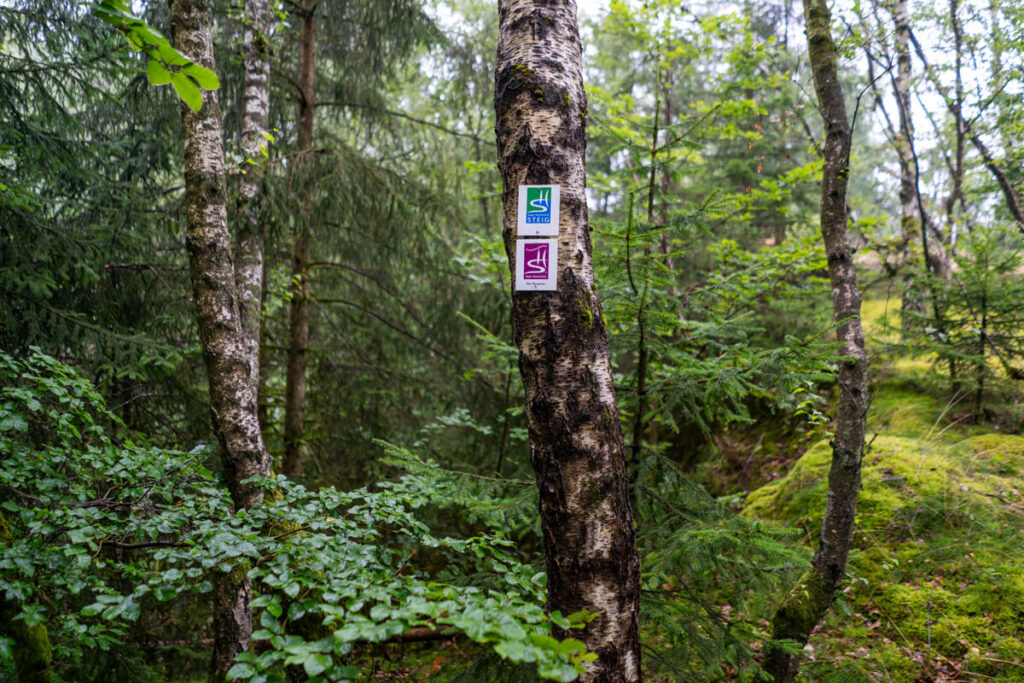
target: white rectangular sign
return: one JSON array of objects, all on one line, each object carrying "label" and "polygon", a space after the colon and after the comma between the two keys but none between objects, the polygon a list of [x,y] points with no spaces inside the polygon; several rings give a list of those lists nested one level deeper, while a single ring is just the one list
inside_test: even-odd
[{"label": "white rectangular sign", "polygon": [[518,237],[533,236],[543,236],[554,237],[558,236],[560,200],[560,185],[520,185],[519,189],[518,202]]},{"label": "white rectangular sign", "polygon": [[557,252],[558,248],[557,239],[540,239],[516,240],[516,266],[515,291],[557,291],[557,275],[558,265]]}]

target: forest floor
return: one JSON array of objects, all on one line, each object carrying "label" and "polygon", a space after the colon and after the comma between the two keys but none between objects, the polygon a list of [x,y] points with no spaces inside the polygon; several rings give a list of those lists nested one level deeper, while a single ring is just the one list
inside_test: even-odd
[{"label": "forest floor", "polygon": [[[863,487],[859,497],[855,551],[851,554],[848,580],[843,599],[807,645],[810,662],[804,667],[806,681],[857,680],[896,682],[1024,681],[1024,563],[1020,562],[1024,511],[1024,437],[1005,433],[1006,425],[974,424],[967,400],[942,401],[936,388],[936,370],[930,360],[890,354],[898,327],[898,299],[865,301],[864,318],[873,378],[871,406],[868,417],[868,447],[863,466]],[[813,445],[788,467],[787,473],[754,491],[747,497],[742,514],[808,530],[804,543],[813,547],[823,514],[831,449],[825,440]]]},{"label": "forest floor", "polygon": [[[888,683],[999,681],[1024,683],[1024,563],[1019,560],[1024,540],[1024,437],[1006,433],[1017,426],[990,420],[975,425],[968,400],[946,400],[934,362],[898,351],[898,298],[876,298],[865,301],[863,312],[871,368],[872,394],[855,544],[842,597],[809,642],[800,681]],[[814,547],[824,508],[831,449],[821,434],[765,420],[712,440],[715,456],[698,469],[697,477],[711,492],[747,516],[801,531],[808,552]],[[394,644],[364,654],[374,661],[368,681],[410,680],[481,681],[494,653],[458,638],[438,643]],[[507,682],[537,680],[530,666],[507,672]]]}]

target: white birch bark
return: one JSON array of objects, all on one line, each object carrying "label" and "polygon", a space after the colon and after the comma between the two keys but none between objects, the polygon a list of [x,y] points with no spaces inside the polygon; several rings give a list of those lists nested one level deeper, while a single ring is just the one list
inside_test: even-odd
[{"label": "white birch bark", "polygon": [[519,184],[560,184],[561,198],[556,292],[514,292],[512,296],[516,341],[520,350],[519,365],[525,389],[532,464],[536,473],[548,579],[548,608],[567,614],[586,608],[599,616],[578,636],[598,658],[580,679],[584,681],[637,681],[641,679],[638,627],[639,567],[628,488],[622,431],[613,388],[606,332],[594,277],[585,190],[585,122],[587,102],[582,79],[582,48],[578,30],[575,0],[555,4],[541,0],[500,0],[495,102],[499,168],[503,177],[504,237],[507,253],[514,273]]},{"label": "white birch bark", "polygon": [[259,359],[260,331],[264,269],[264,247],[265,235],[260,220],[260,201],[263,170],[261,147],[268,143],[262,135],[267,132],[269,121],[269,80],[270,74],[268,32],[268,11],[267,0],[246,0],[244,11],[244,36],[243,41],[245,77],[243,86],[241,143],[244,156],[257,162],[244,164],[239,187],[239,226],[235,247],[235,280],[240,299],[240,318],[243,340],[246,346],[250,375],[254,384],[258,386],[260,367]]},{"label": "white birch bark", "polygon": [[[243,481],[254,475],[269,475],[270,465],[257,418],[257,391],[250,348],[243,335],[240,299],[236,284],[227,220],[221,115],[217,91],[203,91],[203,108],[197,113],[181,103],[185,182],[186,244],[203,354],[208,376],[211,415],[233,504],[238,508],[254,506],[262,500],[262,490]],[[233,572],[217,580],[213,598],[215,650],[211,667],[213,680],[222,680],[236,654],[247,649],[251,632],[250,585],[243,572]],[[210,8],[206,0],[171,0],[171,18],[175,47],[214,72]]]}]

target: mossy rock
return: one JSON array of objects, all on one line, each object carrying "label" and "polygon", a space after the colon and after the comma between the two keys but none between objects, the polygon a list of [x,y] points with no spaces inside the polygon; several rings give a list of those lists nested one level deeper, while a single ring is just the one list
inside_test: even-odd
[{"label": "mossy rock", "polygon": [[[817,662],[808,662],[806,680],[832,680],[823,673],[870,669],[885,674],[877,680],[911,683],[923,680],[997,680],[1024,683],[1024,563],[1020,562],[1020,533],[1024,504],[1024,437],[983,431],[983,427],[947,427],[941,402],[921,392],[905,376],[877,387],[869,418],[869,447],[863,463],[855,541],[843,601],[849,610],[833,609],[812,641]],[[807,543],[816,543],[825,504],[831,448],[824,440],[806,452],[785,476],[749,494],[742,514],[807,529]],[[947,676],[954,669],[961,678]]]},{"label": "mossy rock", "polygon": [[[955,499],[963,494],[958,483],[966,477],[956,464],[919,440],[896,436],[880,436],[875,438],[862,466],[862,488],[858,498],[858,535],[883,531],[899,531],[901,520],[916,513],[923,499]],[[798,460],[786,476],[750,494],[743,509],[746,516],[802,524],[817,530],[824,510],[828,472],[831,461],[831,447],[824,441],[817,444]]]}]

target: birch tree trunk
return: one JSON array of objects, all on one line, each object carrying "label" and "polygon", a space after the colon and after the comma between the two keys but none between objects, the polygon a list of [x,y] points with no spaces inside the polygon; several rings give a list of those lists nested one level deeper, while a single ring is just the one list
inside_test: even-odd
[{"label": "birch tree trunk", "polygon": [[[305,376],[309,329],[309,314],[310,212],[307,205],[299,218],[301,225],[293,248],[291,297],[289,313],[289,334],[285,405],[283,474],[292,478],[301,474],[301,462],[304,445],[304,409],[306,390]],[[300,134],[300,153],[296,165],[298,170],[310,162],[307,156],[311,153],[315,107],[314,88],[316,27],[315,22],[316,0],[311,0],[303,5],[301,11],[299,82],[300,90],[299,116]]]},{"label": "birch tree trunk", "polygon": [[245,157],[255,160],[257,164],[245,164],[239,187],[239,227],[235,248],[235,279],[240,301],[240,325],[248,359],[251,380],[258,388],[260,380],[260,358],[261,316],[265,273],[264,262],[264,247],[265,235],[260,220],[260,197],[263,172],[260,149],[267,142],[263,137],[269,125],[269,82],[270,72],[268,35],[268,11],[267,0],[246,0],[244,11],[244,70],[242,125],[242,147]]},{"label": "birch tree trunk", "polygon": [[954,119],[956,133],[953,162],[951,170],[951,192],[946,201],[947,235],[951,247],[955,247],[958,227],[955,212],[957,202],[964,203],[963,186],[965,167],[965,150],[966,124],[963,114],[964,92],[962,74],[963,48],[963,35],[958,16],[959,0],[950,0],[950,22],[954,38],[954,100],[951,109]]},{"label": "birch tree trunk", "polygon": [[[923,227],[918,208],[916,169],[913,147],[914,132],[911,111],[910,81],[912,73],[912,63],[909,46],[908,0],[896,0],[891,7],[895,26],[894,43],[898,68],[893,82],[898,112],[899,128],[896,139],[896,144],[900,166],[900,183],[899,196],[901,208],[901,230],[905,253],[910,250],[911,245],[923,237],[922,232]],[[905,275],[903,279],[902,310],[902,325],[906,330],[909,320],[908,313],[912,312],[920,314],[924,312],[924,294],[919,287],[914,287],[911,277]],[[929,261],[927,251],[924,256],[927,266]],[[905,258],[902,265],[906,266],[909,259]]]},{"label": "birch tree trunk", "polygon": [[[211,413],[230,494],[236,508],[252,507],[262,501],[262,490],[243,481],[255,475],[269,475],[270,464],[257,419],[257,394],[250,347],[243,334],[241,303],[236,284],[227,219],[221,116],[217,91],[203,91],[203,108],[197,113],[181,104],[185,178],[186,244],[203,354],[208,376]],[[236,654],[247,649],[251,632],[250,585],[243,572],[234,572],[218,580],[214,592],[214,651],[210,678],[222,680]],[[175,47],[206,67],[214,71],[210,8],[206,0],[170,0],[171,18]]]},{"label": "birch tree trunk", "polygon": [[500,0],[495,102],[499,168],[503,178],[504,240],[510,264],[515,273],[518,186],[524,184],[557,184],[561,186],[556,292],[512,292],[515,338],[520,352],[519,366],[525,390],[532,463],[537,479],[548,582],[548,608],[567,614],[586,609],[598,615],[581,634],[575,633],[598,658],[580,679],[584,681],[637,681],[641,679],[638,629],[639,563],[629,498],[622,431],[613,388],[606,332],[594,278],[585,189],[585,120],[587,103],[582,80],[582,51],[574,0],[556,4],[540,0]]},{"label": "birch tree trunk", "polygon": [[[800,645],[806,644],[811,632],[829,609],[842,582],[853,535],[857,496],[860,488],[868,399],[865,350],[860,318],[861,301],[851,247],[847,237],[846,201],[851,135],[837,69],[837,51],[830,32],[831,17],[825,0],[803,0],[810,62],[820,110],[825,120],[826,129],[821,208],[821,232],[826,251],[834,306],[834,320],[842,321],[837,330],[837,340],[841,343],[839,373],[839,402],[825,511],[818,544],[810,568],[787,596],[772,619],[773,639],[794,641]],[[777,682],[792,682],[797,676],[800,658],[773,646],[766,655],[765,668]]]}]

